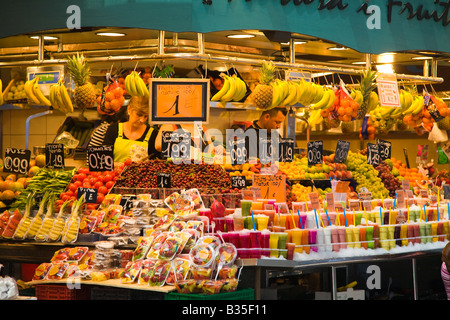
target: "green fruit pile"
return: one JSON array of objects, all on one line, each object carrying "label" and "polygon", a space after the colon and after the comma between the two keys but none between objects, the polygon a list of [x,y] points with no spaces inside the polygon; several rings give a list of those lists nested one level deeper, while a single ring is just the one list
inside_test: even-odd
[{"label": "green fruit pile", "polygon": [[367,157],[364,155],[350,151],[349,150],[346,163],[348,171],[349,170],[353,173],[353,177],[357,184],[357,190],[363,187],[367,188],[372,194],[372,199],[380,199],[389,198],[389,191],[385,187],[382,181],[378,176],[378,171],[371,165],[367,163]]}]

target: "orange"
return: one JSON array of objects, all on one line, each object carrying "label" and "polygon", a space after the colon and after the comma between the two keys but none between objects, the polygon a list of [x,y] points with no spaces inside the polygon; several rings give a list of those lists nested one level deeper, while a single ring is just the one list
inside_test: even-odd
[{"label": "orange", "polygon": [[343,121],[347,122],[352,120],[351,116],[346,114],[346,116],[345,114],[342,118],[342,122]]},{"label": "orange", "polygon": [[353,109],[350,107],[345,107],[345,115],[351,115],[353,113]]},{"label": "orange", "polygon": [[352,100],[350,102],[350,107],[354,110],[358,109],[359,107],[359,105],[356,101]]},{"label": "orange", "polygon": [[107,93],[106,91],[105,97],[105,101],[109,101],[108,102],[113,100],[115,97],[114,93],[112,91],[108,91]]},{"label": "orange", "polygon": [[338,114],[341,115],[345,115],[345,108],[341,106],[337,109]]},{"label": "orange", "polygon": [[114,97],[117,98],[121,98],[119,97],[123,96],[123,89],[119,86],[120,87],[116,87],[113,91]]},{"label": "orange", "polygon": [[110,103],[110,105],[111,109],[117,112],[118,111],[119,111],[122,105],[120,100],[118,99],[113,99]]}]

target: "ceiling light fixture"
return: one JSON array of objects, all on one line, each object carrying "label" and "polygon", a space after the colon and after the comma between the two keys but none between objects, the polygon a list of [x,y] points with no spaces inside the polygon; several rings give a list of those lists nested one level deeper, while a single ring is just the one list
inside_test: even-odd
[{"label": "ceiling light fixture", "polygon": [[328,50],[333,51],[338,51],[347,50],[349,49],[343,46],[334,46],[336,47],[331,47],[327,48]]},{"label": "ceiling light fixture", "polygon": [[[299,44],[303,44],[307,43],[307,41],[303,41],[297,40],[298,41],[294,41],[295,46],[296,45]],[[280,44],[284,45],[288,45],[291,43],[287,42],[283,42]]]},{"label": "ceiling light fixture", "polygon": [[99,36],[114,37],[121,37],[126,35],[125,33],[113,32],[99,32],[95,34]]},{"label": "ceiling light fixture", "polygon": [[240,39],[244,39],[251,38],[255,37],[255,35],[249,34],[231,34],[226,36],[227,38]]},{"label": "ceiling light fixture", "polygon": [[417,56],[419,57],[414,57],[411,59],[416,60],[429,60],[433,59],[432,57],[422,56]]},{"label": "ceiling light fixture", "polygon": [[[59,37],[51,36],[43,36],[43,39],[46,40],[57,40],[58,38]],[[39,38],[39,36],[30,36],[31,39],[38,40]]]}]

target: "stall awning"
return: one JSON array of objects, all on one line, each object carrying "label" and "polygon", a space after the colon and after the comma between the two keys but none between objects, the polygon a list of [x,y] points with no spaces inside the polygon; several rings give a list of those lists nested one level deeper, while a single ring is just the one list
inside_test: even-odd
[{"label": "stall awning", "polygon": [[22,0],[5,3],[0,13],[0,38],[49,30],[67,29],[75,27],[126,27],[162,30],[177,32],[194,32],[205,33],[224,30],[246,30],[250,29],[283,31],[297,33],[321,38],[341,44],[361,52],[375,54],[392,51],[421,50],[443,52],[450,52],[450,26],[448,25],[450,1],[412,0],[407,1],[393,0],[210,0],[86,0],[82,1],[64,0],[57,1],[43,0]]}]

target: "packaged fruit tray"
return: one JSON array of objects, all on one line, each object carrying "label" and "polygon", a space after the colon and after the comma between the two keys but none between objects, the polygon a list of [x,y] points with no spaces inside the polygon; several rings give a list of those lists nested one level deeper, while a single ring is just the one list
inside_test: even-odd
[{"label": "packaged fruit tray", "polygon": [[233,292],[229,292],[214,294],[196,294],[192,293],[186,294],[174,292],[167,293],[164,298],[167,300],[254,300],[254,289],[250,288],[245,288],[243,289],[239,289]]}]

